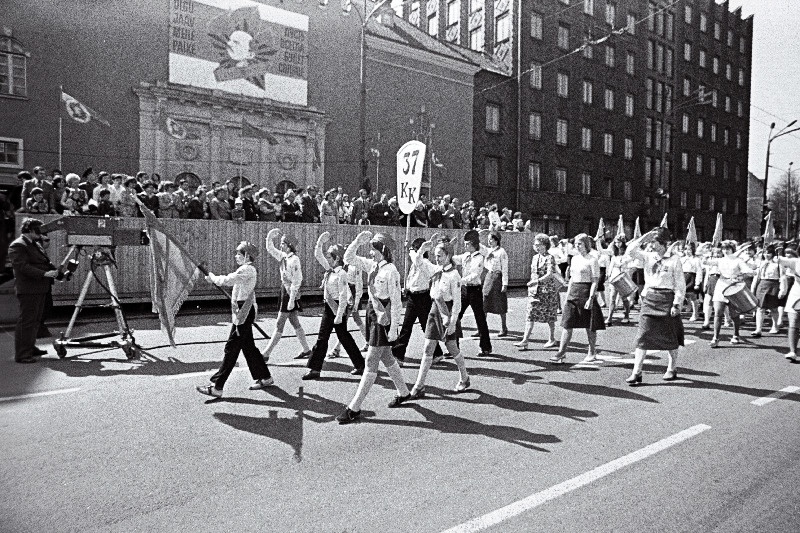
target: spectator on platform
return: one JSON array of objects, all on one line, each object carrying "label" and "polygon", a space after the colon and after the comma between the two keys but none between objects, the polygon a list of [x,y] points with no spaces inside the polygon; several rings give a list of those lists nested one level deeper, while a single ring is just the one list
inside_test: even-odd
[{"label": "spectator on platform", "polygon": [[296,198],[295,190],[289,189],[284,194],[284,200],[282,204],[282,218],[284,222],[301,222],[301,207],[295,202]]},{"label": "spectator on platform", "polygon": [[258,220],[266,222],[272,222],[276,221],[276,213],[274,204],[271,202],[272,196],[271,191],[266,188],[261,188],[256,194],[255,199],[257,203],[256,205],[258,213]]},{"label": "spectator on platform", "polygon": [[340,193],[337,198],[337,203],[338,219],[340,224],[350,224],[352,221],[353,204],[351,203],[349,195]]},{"label": "spectator on platform", "polygon": [[239,197],[242,201],[242,205],[244,212],[244,221],[258,221],[258,210],[253,198],[254,190],[253,185],[248,185],[241,188],[239,192]]},{"label": "spectator on platform", "polygon": [[136,187],[137,194],[144,192],[143,186],[146,182],[150,181],[148,173],[143,171],[139,171],[136,175]]},{"label": "spectator on platform", "polygon": [[159,217],[162,218],[171,218],[169,219],[179,218],[179,207],[176,203],[175,191],[176,187],[174,183],[170,181],[163,181],[159,187],[159,191],[157,194],[159,202]]},{"label": "spectator on platform", "polygon": [[107,216],[111,217],[116,216],[116,210],[114,206],[110,200],[111,191],[107,189],[104,189],[100,192],[97,210],[97,216]]},{"label": "spectator on platform", "polygon": [[66,191],[64,199],[61,201],[65,209],[63,214],[69,216],[76,216],[86,214],[87,204],[85,197],[85,193],[82,189],[76,188],[71,188]]},{"label": "spectator on platform", "polygon": [[306,191],[300,196],[300,220],[298,221],[309,223],[320,223],[320,209],[317,200],[318,191],[316,185],[311,184],[306,187]]},{"label": "spectator on platform", "polygon": [[54,178],[53,183],[53,193],[54,203],[51,207],[58,214],[63,214],[64,208],[63,204],[61,202],[64,196],[67,191],[66,183],[64,177],[59,175]]},{"label": "spectator on platform", "polygon": [[46,214],[50,212],[50,207],[44,196],[44,192],[40,187],[36,187],[31,190],[26,203],[25,212],[33,214]]},{"label": "spectator on platform", "polygon": [[189,198],[185,205],[185,218],[190,219],[201,219],[205,218],[206,188],[202,185],[197,188],[194,195],[188,195]]},{"label": "spectator on platform", "polygon": [[330,189],[324,194],[324,198],[320,207],[320,214],[321,222],[327,224],[338,224],[338,211],[335,199],[336,192],[334,189]]},{"label": "spectator on platform", "polygon": [[228,202],[228,192],[229,188],[225,187],[217,187],[214,191],[214,196],[209,203],[209,217],[213,220],[231,220],[231,210],[230,205]]},{"label": "spectator on platform", "polygon": [[156,186],[151,182],[146,182],[143,186],[143,193],[138,194],[139,200],[159,218],[159,212],[160,202],[158,197],[156,194]]},{"label": "spectator on platform", "polygon": [[386,194],[382,194],[378,202],[374,203],[370,208],[369,213],[370,224],[374,225],[385,226],[390,224],[388,224],[390,213],[390,209],[388,203],[388,198]]},{"label": "spectator on platform", "polygon": [[38,166],[33,169],[33,174],[26,172],[18,174],[18,178],[23,177],[25,181],[23,182],[21,194],[21,207],[27,210],[27,204],[33,189],[38,188],[42,190],[43,195],[43,199],[47,202],[48,208],[53,210],[48,212],[56,213],[54,206],[55,204],[53,195],[54,193],[52,183],[46,179],[45,170],[42,166]]},{"label": "spectator on platform", "polygon": [[79,184],[79,188],[84,191],[88,202],[89,199],[93,199],[93,194],[94,190],[98,185],[98,177],[94,172],[92,166],[83,171],[82,177],[83,181]]},{"label": "spectator on platform", "polygon": [[98,174],[98,182],[97,186],[93,190],[91,198],[95,203],[99,203],[99,195],[100,191],[105,190],[110,190],[112,182],[111,175],[107,172],[103,171]]},{"label": "spectator on platform", "polygon": [[118,206],[121,200],[121,197],[125,188],[123,184],[125,177],[123,174],[117,174],[112,174],[112,183],[109,189],[110,191],[110,201],[114,206]]},{"label": "spectator on platform", "polygon": [[243,204],[243,198],[236,198],[234,201],[234,207],[231,211],[231,220],[242,222],[245,220],[245,212]]},{"label": "spectator on platform", "polygon": [[359,191],[360,197],[353,201],[351,223],[359,223],[362,218],[362,212],[369,212],[372,203],[369,198],[369,192],[363,188]]},{"label": "spectator on platform", "polygon": [[136,187],[138,183],[136,178],[132,177],[128,177],[124,183],[124,189],[120,196],[120,200],[117,205],[117,211],[120,216],[125,217],[134,217],[138,216],[138,206],[135,200],[136,196]]}]

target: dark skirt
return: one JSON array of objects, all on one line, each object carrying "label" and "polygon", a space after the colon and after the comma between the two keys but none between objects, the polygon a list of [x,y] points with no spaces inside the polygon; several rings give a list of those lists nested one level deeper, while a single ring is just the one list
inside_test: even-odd
[{"label": "dark skirt", "polygon": [[483,293],[484,309],[485,313],[502,314],[506,314],[508,310],[507,294],[502,291],[502,273],[498,271],[487,272],[483,285]]},{"label": "dark skirt", "polygon": [[[446,329],[443,323],[443,318],[438,306],[434,300],[429,313],[425,329],[425,338],[438,341],[457,341],[461,336],[461,330],[460,323],[457,323],[455,331],[452,335],[445,335]],[[453,301],[447,301],[446,304],[448,311],[452,311]],[[451,312],[451,320],[457,320],[459,317],[453,317]]]},{"label": "dark skirt", "polygon": [[563,312],[561,326],[566,329],[583,328],[592,331],[605,330],[605,320],[600,307],[595,297],[589,310],[585,309],[584,307],[588,299],[591,283],[572,283],[570,286]]},{"label": "dark skirt", "polygon": [[630,273],[630,275],[635,284],[639,286],[640,288],[644,286],[645,282],[644,275],[644,268],[634,268]]},{"label": "dark skirt", "polygon": [[788,295],[792,288],[795,282],[795,277],[793,276],[789,276],[787,280],[787,290],[786,295],[782,298],[779,299],[779,307],[785,307],[787,302]]},{"label": "dark skirt", "polygon": [[600,292],[605,292],[605,284],[607,277],[607,268],[605,267],[600,267],[600,276],[598,282],[597,291]]},{"label": "dark skirt", "polygon": [[[388,337],[388,332],[390,325],[384,326],[378,323],[377,314],[374,309],[370,298],[367,303],[366,314],[366,338],[368,346],[378,347],[391,346]],[[379,300],[382,305],[386,308],[387,315],[390,314],[390,299]]]},{"label": "dark skirt", "polygon": [[716,285],[719,278],[721,274],[711,274],[708,278],[708,282],[707,286],[705,290],[705,294],[711,295],[713,299],[713,297],[715,290]]},{"label": "dark skirt", "polygon": [[294,307],[291,311],[287,308],[289,300],[289,295],[285,288],[285,286],[281,283],[280,302],[279,312],[289,312],[302,311],[301,301],[299,292],[296,298]]},{"label": "dark skirt", "polygon": [[648,350],[674,350],[684,345],[684,331],[680,314],[675,317],[669,315],[674,295],[674,291],[659,291],[652,289],[643,297],[636,348]]},{"label": "dark skirt", "polygon": [[758,307],[765,309],[773,309],[779,307],[780,301],[778,297],[780,285],[778,280],[760,279],[758,282],[755,295],[758,302]]},{"label": "dark skirt", "polygon": [[684,276],[686,287],[686,294],[696,294],[699,292],[695,289],[696,279],[696,273],[692,272],[684,272]]}]

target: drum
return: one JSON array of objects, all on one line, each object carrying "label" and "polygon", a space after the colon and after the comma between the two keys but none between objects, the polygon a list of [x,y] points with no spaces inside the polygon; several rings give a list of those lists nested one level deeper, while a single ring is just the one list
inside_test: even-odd
[{"label": "drum", "polygon": [[628,296],[638,289],[638,287],[631,277],[627,272],[622,272],[610,279],[610,282],[623,299]]},{"label": "drum", "polygon": [[741,282],[728,286],[723,292],[723,296],[729,301],[729,304],[737,310],[739,314],[744,314],[753,311],[757,306],[757,300],[745,282]]}]

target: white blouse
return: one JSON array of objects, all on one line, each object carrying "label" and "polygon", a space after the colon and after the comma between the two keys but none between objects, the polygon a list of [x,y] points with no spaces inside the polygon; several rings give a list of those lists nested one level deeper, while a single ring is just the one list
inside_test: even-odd
[{"label": "white blouse", "polygon": [[209,274],[210,281],[216,285],[221,286],[232,286],[231,299],[234,302],[243,301],[247,300],[254,291],[257,280],[257,272],[253,264],[248,262],[242,265],[235,271],[227,275],[221,275]]},{"label": "white blouse", "polygon": [[301,286],[303,278],[301,262],[298,256],[293,252],[285,253],[276,248],[271,239],[267,239],[266,242],[267,251],[271,256],[280,262],[280,273],[282,284],[291,297],[297,294]]},{"label": "white blouse", "polygon": [[[432,283],[430,291],[431,298],[435,300],[454,301],[453,313],[456,314],[460,312],[461,286],[461,277],[456,269],[449,265],[443,269],[442,267],[437,267],[437,271],[434,275],[435,282]],[[455,308],[458,304],[458,309]]]},{"label": "white blouse", "polygon": [[453,256],[453,260],[456,265],[463,265],[462,271],[463,273],[461,280],[463,286],[480,286],[482,273],[484,268],[484,258],[480,251],[467,252]]},{"label": "white blouse", "polygon": [[578,283],[591,283],[599,280],[600,274],[600,269],[597,259],[590,255],[585,257],[581,255],[574,255],[570,264],[570,281]]},{"label": "white blouse", "polygon": [[361,270],[369,273],[367,277],[371,278],[374,274],[374,279],[372,285],[367,287],[371,297],[381,300],[389,299],[391,304],[391,328],[399,327],[402,304],[400,286],[400,275],[395,265],[384,260],[379,263],[369,258],[358,256],[352,244],[345,253],[344,260],[345,264],[357,266]]},{"label": "white blouse", "polygon": [[673,304],[681,305],[685,296],[686,290],[685,280],[681,262],[679,257],[675,256],[663,257],[655,252],[643,252],[639,250],[632,250],[631,254],[634,258],[638,257],[642,261],[644,272],[645,284],[642,291],[642,295],[646,296],[650,289],[669,289],[674,291]]},{"label": "white blouse", "polygon": [[501,272],[502,283],[503,287],[508,285],[508,263],[509,259],[506,251],[501,246],[493,249],[481,245],[481,253],[485,256],[484,263],[484,268],[490,272]]}]

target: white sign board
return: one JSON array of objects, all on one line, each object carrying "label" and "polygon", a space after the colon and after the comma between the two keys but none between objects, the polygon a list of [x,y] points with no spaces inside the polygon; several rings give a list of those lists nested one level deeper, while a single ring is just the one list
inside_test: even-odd
[{"label": "white sign board", "polygon": [[413,212],[419,199],[421,181],[426,158],[426,145],[419,141],[413,140],[404,144],[398,151],[396,156],[397,178],[397,196],[399,207],[402,213],[407,214]]}]

